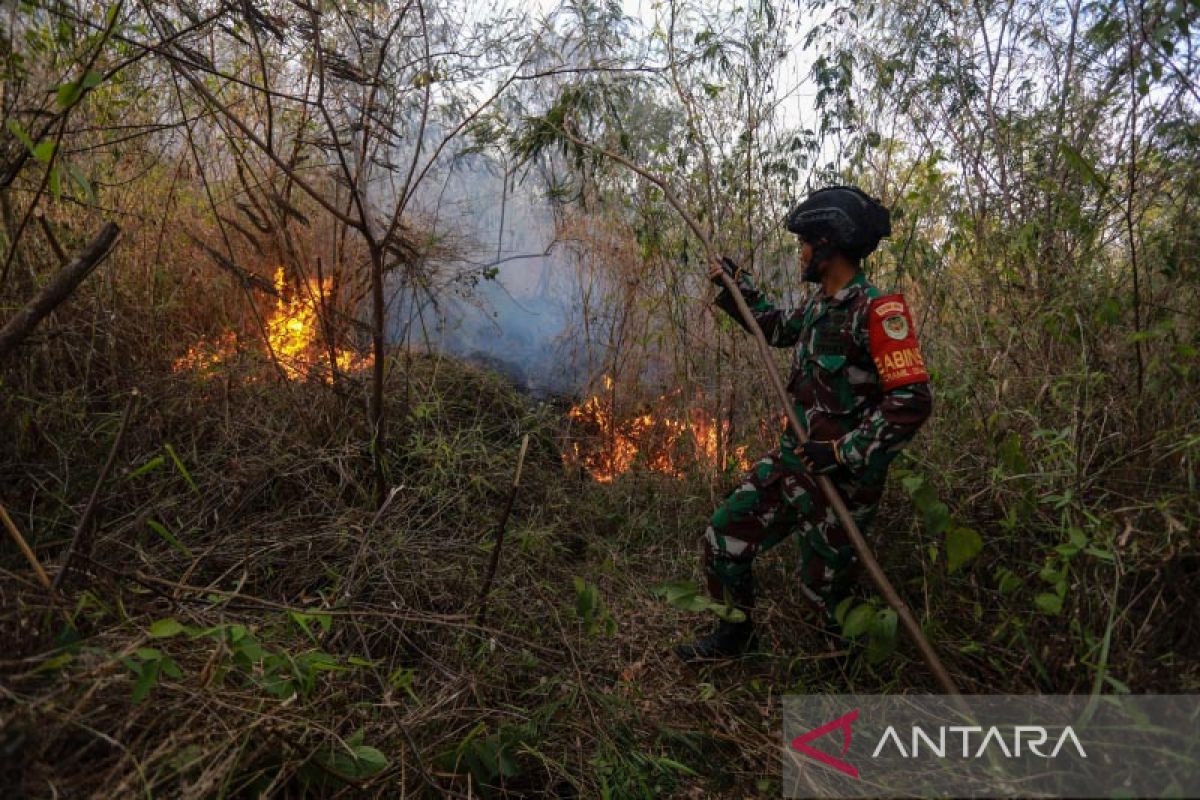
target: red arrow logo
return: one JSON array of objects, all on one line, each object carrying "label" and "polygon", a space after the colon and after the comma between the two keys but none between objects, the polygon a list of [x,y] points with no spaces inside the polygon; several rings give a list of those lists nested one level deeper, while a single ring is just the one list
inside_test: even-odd
[{"label": "red arrow logo", "polygon": [[839,729],[843,730],[843,742],[841,755],[845,755],[849,749],[852,734],[851,725],[858,717],[859,709],[854,710],[834,720],[793,739],[791,743],[792,749],[852,777],[857,779],[859,775],[857,768],[848,763],[826,753],[811,747],[808,743],[823,736],[832,731]]}]

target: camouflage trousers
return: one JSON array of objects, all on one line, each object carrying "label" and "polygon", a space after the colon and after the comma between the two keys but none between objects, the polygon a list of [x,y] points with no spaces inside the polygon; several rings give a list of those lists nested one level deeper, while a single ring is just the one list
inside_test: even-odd
[{"label": "camouflage trousers", "polygon": [[[818,610],[831,619],[838,603],[849,594],[856,576],[857,558],[844,529],[817,483],[794,452],[775,450],[761,458],[743,477],[741,485],[730,493],[713,515],[703,538],[705,575],[710,596],[746,609],[754,604],[752,566],[754,559],[799,530],[800,534],[801,578],[804,594]],[[830,476],[843,495],[852,516],[864,534],[875,515],[883,487],[860,485],[837,473]]]}]

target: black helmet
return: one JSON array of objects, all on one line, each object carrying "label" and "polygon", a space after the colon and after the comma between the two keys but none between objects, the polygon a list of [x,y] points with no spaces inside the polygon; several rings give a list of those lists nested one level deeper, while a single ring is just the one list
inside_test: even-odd
[{"label": "black helmet", "polygon": [[863,258],[875,250],[880,240],[891,233],[889,212],[879,201],[853,186],[832,186],[815,191],[793,209],[787,217],[786,226],[789,231],[809,240],[814,240],[822,236],[827,237],[832,245],[854,259]]}]

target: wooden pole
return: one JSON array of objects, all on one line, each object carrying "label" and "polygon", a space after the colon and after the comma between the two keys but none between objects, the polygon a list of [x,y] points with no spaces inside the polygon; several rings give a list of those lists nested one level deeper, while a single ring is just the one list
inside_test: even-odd
[{"label": "wooden pole", "polygon": [[[914,642],[922,658],[945,693],[960,699],[960,692],[904,600],[898,594],[875,558],[840,494],[827,476],[817,475],[815,479],[847,533],[860,561],[877,589],[897,615],[899,620]],[[753,336],[770,384],[801,446],[808,440],[770,352],[770,348],[761,329],[732,277],[722,270],[720,280],[733,298],[742,317]],[[577,145],[591,150],[624,166],[659,188],[668,202],[680,215],[702,244],[709,262],[720,265],[720,260],[708,236],[664,181],[623,156],[582,140],[564,128],[559,128],[566,138]]]}]

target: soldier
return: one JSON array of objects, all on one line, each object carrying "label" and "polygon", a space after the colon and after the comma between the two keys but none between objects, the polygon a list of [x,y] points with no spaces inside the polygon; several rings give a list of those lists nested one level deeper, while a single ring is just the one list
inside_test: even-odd
[{"label": "soldier", "polygon": [[[708,636],[676,648],[683,661],[739,656],[753,644],[753,559],[800,529],[802,591],[832,628],[835,606],[849,594],[857,559],[846,533],[814,478],[826,474],[839,490],[859,528],[865,532],[876,511],[890,462],[929,416],[933,399],[910,315],[902,294],[883,295],[865,277],[860,264],[890,232],[890,214],[879,202],[855,187],[833,186],[813,193],[790,212],[785,226],[800,239],[802,279],[820,286],[798,310],[775,309],[728,257],[709,274],[719,286],[722,268],[733,276],[770,345],[795,348],[787,387],[809,440],[802,448],[789,428],[782,435],[779,447],[759,460],[714,513],[703,537],[703,563],[709,594],[746,614],[744,622],[721,621]],[[723,289],[715,302],[746,329],[731,295]]]}]

